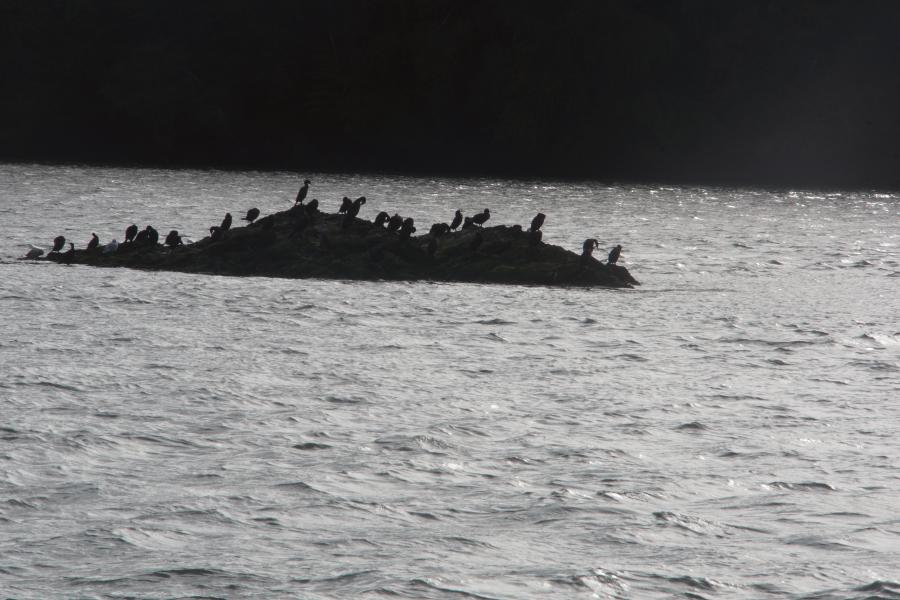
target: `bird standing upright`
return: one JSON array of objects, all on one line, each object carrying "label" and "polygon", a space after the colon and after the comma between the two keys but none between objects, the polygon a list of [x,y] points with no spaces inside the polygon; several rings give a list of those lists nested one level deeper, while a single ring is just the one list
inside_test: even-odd
[{"label": "bird standing upright", "polygon": [[305,178],[303,186],[299,190],[297,195],[295,199],[295,204],[300,204],[302,205],[308,193],[311,181]]}]

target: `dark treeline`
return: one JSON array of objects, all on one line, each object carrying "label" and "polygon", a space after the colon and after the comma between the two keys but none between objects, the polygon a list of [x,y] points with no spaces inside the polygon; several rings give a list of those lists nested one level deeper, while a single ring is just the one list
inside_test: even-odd
[{"label": "dark treeline", "polygon": [[523,2],[493,0],[243,1],[0,1],[0,158],[236,167],[559,176],[625,180],[896,187],[900,177],[900,4],[886,1],[620,1],[602,0]]}]

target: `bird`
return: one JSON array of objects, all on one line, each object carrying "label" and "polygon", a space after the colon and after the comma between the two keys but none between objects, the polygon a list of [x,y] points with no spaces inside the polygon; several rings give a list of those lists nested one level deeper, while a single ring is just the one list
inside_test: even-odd
[{"label": "bird", "polygon": [[375,227],[384,227],[385,223],[387,223],[390,218],[389,214],[384,211],[379,212],[374,221]]},{"label": "bird", "polygon": [[339,214],[343,214],[348,212],[352,208],[353,202],[349,197],[344,196],[340,207],[338,211]]},{"label": "bird", "polygon": [[29,259],[36,259],[43,255],[45,251],[43,249],[29,244],[30,248],[26,254],[24,258]]},{"label": "bird", "polygon": [[454,217],[450,225],[450,230],[456,230],[461,224],[463,220],[463,215],[461,210],[457,209],[455,213]]},{"label": "bird", "polygon": [[445,223],[434,223],[430,229],[430,234],[435,237],[439,237],[446,234],[450,232],[450,226]]},{"label": "bird", "polygon": [[259,209],[254,207],[248,210],[246,216],[242,219],[248,222],[252,225],[255,220],[259,217],[260,211]]},{"label": "bird", "polygon": [[159,238],[159,234],[157,230],[150,225],[148,225],[146,229],[147,233],[148,233],[147,238],[147,242],[151,245],[157,245]]},{"label": "bird", "polygon": [[545,214],[540,212],[532,219],[531,224],[530,231],[535,232],[540,230],[545,220]]},{"label": "bird", "polygon": [[64,236],[60,235],[55,238],[51,252],[55,252],[57,253],[65,246],[66,240]]},{"label": "bird", "polygon": [[585,240],[582,247],[583,251],[582,254],[582,258],[586,260],[587,258],[591,257],[594,249],[600,246],[596,239],[591,238]]},{"label": "bird", "polygon": [[306,211],[308,215],[314,215],[318,211],[318,207],[319,203],[317,199],[312,199],[306,206]]},{"label": "bird", "polygon": [[214,242],[221,240],[224,236],[224,232],[219,226],[213,226],[209,228],[211,241]]},{"label": "bird", "polygon": [[168,234],[165,239],[165,245],[166,245],[173,249],[178,246],[182,245],[182,240],[177,230],[171,230]]},{"label": "bird", "polygon": [[609,265],[615,265],[619,259],[621,252],[622,248],[621,244],[616,246],[610,252],[608,256],[608,261],[607,261]]},{"label": "bird", "polygon": [[403,223],[403,218],[397,213],[396,213],[389,219],[387,227],[389,231],[394,231],[399,230]]},{"label": "bird", "polygon": [[412,234],[416,231],[413,218],[405,218],[403,222],[399,232],[399,240],[405,240],[409,239]]},{"label": "bird", "polygon": [[135,223],[126,228],[125,235],[125,243],[132,242],[134,241],[137,235],[138,231],[138,227]]},{"label": "bird", "polygon": [[464,217],[462,228],[463,230],[468,229],[474,228],[474,224],[472,218],[467,216],[468,217]]},{"label": "bird", "polygon": [[305,178],[303,186],[299,190],[297,195],[295,199],[295,204],[300,204],[302,205],[307,195],[309,190],[310,180],[306,179]]},{"label": "bird", "polygon": [[477,214],[472,217],[472,222],[478,225],[482,226],[486,221],[490,219],[490,213],[489,209],[485,208],[483,212]]},{"label": "bird", "polygon": [[223,231],[227,231],[230,229],[232,222],[232,217],[230,213],[226,213],[226,214],[220,226]]},{"label": "bird", "polygon": [[64,263],[70,266],[73,261],[75,255],[75,251],[74,244],[70,242],[70,249],[61,255],[63,264]]},{"label": "bird", "polygon": [[87,246],[87,251],[91,252],[96,250],[99,246],[99,239],[96,233],[92,233],[92,237]]},{"label": "bird", "polygon": [[106,244],[103,248],[103,253],[106,254],[112,253],[117,251],[119,245],[116,239],[113,239],[110,243]]},{"label": "bird", "polygon": [[135,243],[147,243],[150,234],[148,229],[145,229],[138,232],[134,240]]}]

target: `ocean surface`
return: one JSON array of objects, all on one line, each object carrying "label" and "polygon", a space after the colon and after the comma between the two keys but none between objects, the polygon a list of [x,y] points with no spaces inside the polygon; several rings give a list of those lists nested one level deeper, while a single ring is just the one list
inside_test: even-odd
[{"label": "ocean surface", "polygon": [[[782,191],[264,172],[180,171],[0,164],[0,598],[136,598],[605,599],[722,598],[827,600],[900,597],[900,194]],[[384,210],[414,217],[419,227],[490,207],[493,224],[527,223],[538,210],[547,214],[544,241],[577,251],[588,236],[600,239],[602,253],[621,242],[622,260],[643,286],[627,290],[221,277],[16,261],[32,244],[45,247],[60,233],[84,248],[93,230],[105,244],[133,222],[199,237],[229,211],[237,218],[254,205],[265,214],[290,207],[304,176],[324,209],[336,212],[342,196],[367,195],[363,219]]]}]

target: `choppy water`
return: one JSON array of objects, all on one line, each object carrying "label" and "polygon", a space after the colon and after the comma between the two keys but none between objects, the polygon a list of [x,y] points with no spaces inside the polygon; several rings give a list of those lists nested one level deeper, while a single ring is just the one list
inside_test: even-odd
[{"label": "choppy water", "polygon": [[83,246],[95,230],[105,242],[133,222],[199,235],[228,210],[237,216],[253,205],[265,213],[290,206],[301,176],[283,173],[239,173],[0,165],[0,319],[0,593],[9,598],[802,598],[900,598],[900,219],[900,195],[745,191],[496,181],[314,175],[311,195],[334,211],[342,195],[369,197],[361,217],[395,210],[424,224],[491,207],[494,223],[527,223],[538,209],[548,214],[544,240],[577,250],[586,236],[625,246],[622,261],[645,286],[632,291],[414,283],[367,283],[215,277],[16,262],[30,243],[45,245],[60,232]]}]

